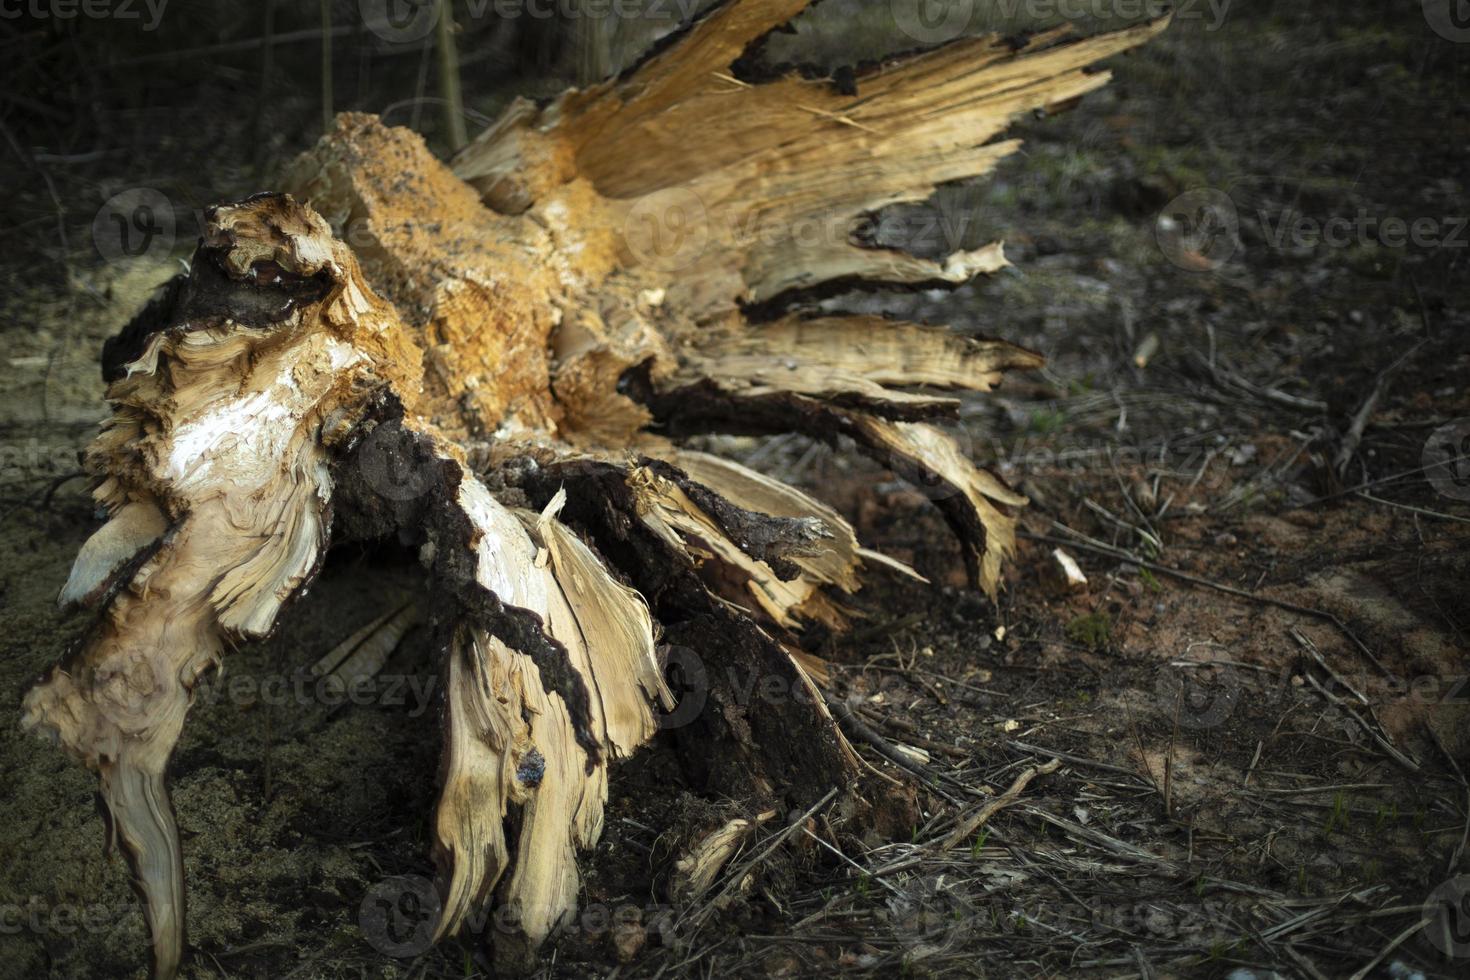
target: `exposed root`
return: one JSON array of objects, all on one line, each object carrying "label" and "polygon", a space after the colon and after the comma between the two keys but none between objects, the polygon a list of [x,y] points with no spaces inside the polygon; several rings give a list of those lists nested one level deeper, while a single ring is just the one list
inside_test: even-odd
[{"label": "exposed root", "polygon": [[409,629],[418,621],[420,613],[416,605],[412,601],[386,613],[352,634],[321,658],[311,669],[312,676],[334,676],[347,688],[377,675]]},{"label": "exposed root", "polygon": [[[824,663],[799,649],[797,630],[813,622],[840,631],[868,566],[914,572],[865,548],[833,508],[774,479],[669,441],[694,431],[796,431],[831,440],[848,435],[868,454],[927,487],[961,537],[973,580],[994,598],[1023,500],[931,422],[957,414],[953,390],[988,391],[1006,369],[1038,366],[1039,356],[1000,341],[963,340],[935,327],[850,316],[751,322],[752,303],[773,309],[794,290],[849,280],[957,283],[1006,263],[998,242],[936,262],[861,244],[859,226],[878,207],[925,198],[938,183],[983,174],[1017,144],[991,141],[1015,114],[1068,101],[1108,80],[1086,66],[1158,33],[1163,20],[1073,42],[1051,32],[1019,45],[980,37],[877,67],[858,79],[858,96],[797,75],[730,82],[736,64],[805,0],[730,0],[625,76],[536,108],[520,102],[448,168],[413,134],[352,114],[290,169],[288,191],[213,209],[189,274],[172,281],[103,353],[114,413],[87,456],[110,521],[84,547],[60,598],[99,609],[89,638],[26,697],[23,719],[98,772],[115,833],[144,895],[159,978],[174,977],[184,952],[182,855],[163,776],[197,683],[232,644],[268,635],[285,604],[311,581],[330,539],[396,537],[414,542],[435,590],[428,616],[443,655],[445,746],[433,839],[445,909],[435,935],[449,935],[496,902],[496,962],[518,969],[577,907],[577,854],[599,838],[611,764],[669,727],[692,779],[712,792],[761,805],[852,811],[860,763],[826,709]],[[357,678],[378,670],[415,614],[398,609],[324,657],[315,669]],[[696,865],[717,869],[738,834],[732,829]],[[750,697],[755,683],[783,686],[781,698]],[[694,869],[689,894],[703,891],[712,873]]]},{"label": "exposed root", "polygon": [[[139,353],[109,390],[117,412],[89,451],[88,464],[101,478],[95,496],[114,518],[84,548],[61,599],[99,605],[99,622],[87,641],[25,696],[22,725],[54,736],[64,748],[98,772],[112,825],[146,902],[158,974],[173,975],[183,948],[182,869],[177,831],[162,777],[199,678],[218,663],[228,644],[269,633],[285,601],[314,575],[326,543],[332,487],[327,468],[328,420],[345,413],[354,386],[392,346],[397,315],[365,291],[348,248],[332,239],[323,220],[283,198],[217,209],[188,279],[173,291],[176,320],[139,340]],[[260,327],[231,326],[227,314],[251,310]]]}]

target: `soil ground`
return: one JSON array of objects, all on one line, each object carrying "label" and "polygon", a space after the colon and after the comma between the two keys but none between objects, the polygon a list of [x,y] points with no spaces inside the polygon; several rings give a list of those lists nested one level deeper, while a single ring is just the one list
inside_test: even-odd
[{"label": "soil ground", "polygon": [[[847,452],[788,437],[718,446],[830,498],[855,520],[868,545],[913,563],[933,585],[879,578],[856,599],[862,622],[851,636],[808,636],[876,738],[857,742],[864,757],[916,803],[914,825],[856,833],[818,812],[805,822],[768,821],[712,898],[681,907],[664,893],[671,849],[691,830],[743,812],[740,801],[705,801],[687,787],[666,737],[616,771],[603,842],[587,858],[582,915],[547,952],[546,976],[1302,976],[1465,976],[1470,828],[1470,466],[1452,461],[1470,450],[1469,48],[1437,33],[1415,3],[1373,13],[1318,1],[1187,10],[1156,44],[1114,63],[1115,82],[1069,113],[1019,124],[1026,148],[981,185],[946,188],[928,205],[881,215],[872,234],[925,252],[1004,237],[1014,270],[956,291],[829,299],[1011,339],[1047,354],[1048,367],[967,404],[959,434],[1033,500],[1000,607],[964,589],[958,552],[926,496]],[[171,773],[188,866],[190,977],[477,977],[490,971],[472,938],[428,948],[419,940],[439,746],[434,663],[412,635],[374,686],[349,698],[297,680],[315,658],[417,582],[412,568],[378,552],[338,553],[273,641],[241,649],[196,705]],[[67,238],[52,234],[47,202],[6,235],[0,451],[5,453],[0,542],[0,700],[11,718],[28,683],[86,629],[86,617],[58,614],[52,601],[94,518],[74,457],[104,413],[96,353],[177,259],[105,264],[78,244],[103,191],[168,178],[206,199],[258,190],[239,169],[135,170],[124,157],[77,202],[51,188]],[[0,726],[0,977],[144,977],[145,930],[120,861],[102,861],[93,777],[8,722]],[[805,22],[772,56],[850,60],[853,25],[832,14]],[[1059,759],[975,832],[951,836],[1023,771]],[[1067,592],[1049,576],[1054,547],[1074,555],[1089,584]],[[1340,472],[1334,461],[1370,391],[1384,387]],[[917,774],[879,755],[878,742],[929,753]],[[1423,232],[1405,245],[1385,218]]]}]

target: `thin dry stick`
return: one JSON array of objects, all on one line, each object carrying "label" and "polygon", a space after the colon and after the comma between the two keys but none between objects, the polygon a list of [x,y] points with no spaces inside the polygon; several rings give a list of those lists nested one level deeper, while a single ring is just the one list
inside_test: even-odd
[{"label": "thin dry stick", "polygon": [[1409,478],[1431,470],[1450,466],[1469,459],[1470,454],[1463,454],[1434,462],[1408,470],[1371,480],[1303,502],[1299,507],[1304,508],[1313,506],[1349,495],[1357,494],[1364,490]]},{"label": "thin dry stick", "polygon": [[865,721],[881,725],[894,731],[902,733],[903,740],[916,746],[942,754],[954,759],[970,761],[975,753],[964,749],[957,745],[936,740],[921,735],[913,724],[902,719],[891,719],[860,708],[859,713]]},{"label": "thin dry stick", "polygon": [[1438,731],[1425,720],[1422,725],[1437,748],[1448,761],[1462,788],[1466,793],[1466,821],[1462,829],[1461,839],[1450,855],[1446,870],[1447,874],[1453,873],[1457,866],[1470,838],[1470,783],[1466,779],[1464,773],[1455,757],[1444,744]]},{"label": "thin dry stick", "polygon": [[1375,503],[1391,507],[1434,519],[1470,524],[1470,519],[1430,509],[1415,506],[1374,496],[1365,492],[1359,491],[1357,497]]},{"label": "thin dry stick", "polygon": [[[110,68],[132,67],[163,62],[206,59],[225,54],[253,51],[267,44],[282,45],[317,41],[324,35],[320,27],[288,32],[190,48],[172,48],[111,62]],[[330,35],[336,37],[346,37],[358,30],[350,25],[331,29]]]},{"label": "thin dry stick", "polygon": [[263,23],[260,74],[255,111],[252,123],[252,130],[256,147],[256,168],[258,172],[263,161],[266,142],[264,138],[264,122],[268,105],[270,101],[271,85],[274,75],[274,40],[275,0],[266,0],[263,6]]},{"label": "thin dry stick", "polygon": [[1059,751],[1051,748],[1031,745],[1027,743],[1013,740],[1006,740],[1006,744],[1019,751],[1035,754],[1052,756],[1068,763],[1123,775],[1142,782],[1147,782],[1134,770]]},{"label": "thin dry stick", "polygon": [[[868,876],[869,872],[850,857],[819,836],[803,826],[802,830],[807,836],[851,866],[863,876]],[[877,878],[878,884],[903,897],[902,891],[882,878]]]},{"label": "thin dry stick", "polygon": [[465,124],[452,10],[450,0],[439,0],[439,11],[437,25],[437,44],[440,91],[443,98],[447,138],[452,152],[459,152],[468,142]]},{"label": "thin dry stick", "polygon": [[941,845],[942,850],[952,849],[968,839],[998,811],[1014,803],[1030,782],[1039,775],[1054,773],[1061,763],[1060,759],[1053,759],[1046,763],[1023,770],[1004,793],[980,807],[975,813],[960,823],[943,841]]},{"label": "thin dry stick", "polygon": [[322,26],[321,65],[321,92],[323,132],[331,132],[333,123],[334,115],[332,44],[331,21],[331,0],[320,0],[320,9]]},{"label": "thin dry stick", "polygon": [[1379,373],[1372,388],[1353,417],[1333,464],[1334,471],[1340,476],[1345,475],[1348,466],[1356,452],[1368,423],[1382,398],[1386,393],[1394,377],[1402,367],[1426,342],[1421,340],[1414,344],[1398,358]]},{"label": "thin dry stick", "polygon": [[[1151,853],[1137,846],[1031,805],[1023,805],[1019,811],[1047,822],[1070,834],[1075,838],[1087,842],[1117,856],[1142,864],[1153,866],[1164,872],[1178,874],[1183,870],[1167,859]],[[1222,882],[1222,886],[1227,884],[1234,888],[1252,890],[1252,886]]]},{"label": "thin dry stick", "polygon": [[579,16],[574,28],[577,81],[579,86],[587,86],[600,81],[612,74],[614,70],[613,45],[618,26],[615,13],[610,11],[600,15],[593,12],[588,0],[581,0],[573,11]]},{"label": "thin dry stick", "polygon": [[1264,740],[1258,740],[1256,748],[1242,783],[1242,787],[1247,786],[1259,762],[1264,746]]},{"label": "thin dry stick", "polygon": [[[1335,682],[1351,693],[1356,701],[1366,708],[1369,717],[1378,731],[1368,731],[1381,744],[1391,745],[1392,739],[1379,718],[1369,698],[1356,689],[1329,666],[1313,642],[1294,626],[1290,628],[1290,634],[1328,675]],[[1390,754],[1403,764],[1409,765],[1413,760],[1400,759],[1396,749],[1390,749]],[[1308,675],[1307,679],[1321,690],[1320,684]],[[1367,731],[1366,723],[1360,721]],[[1418,767],[1411,766],[1414,772]],[[1352,714],[1351,709],[1346,709]]]},{"label": "thin dry stick", "polygon": [[828,695],[825,700],[832,712],[849,733],[865,742],[894,764],[932,783],[937,783],[939,776],[935,771],[911,758],[890,743],[858,717],[844,700]]},{"label": "thin dry stick", "polygon": [[1289,634],[1335,682],[1351,693],[1358,702],[1366,706],[1371,704],[1370,700],[1336,672],[1326,661],[1314,643],[1293,625],[1289,630]]},{"label": "thin dry stick", "polygon": [[1174,816],[1172,806],[1173,773],[1175,746],[1179,734],[1180,716],[1184,694],[1182,686],[1180,692],[1176,700],[1172,727],[1164,763],[1164,790],[1163,794],[1165,814],[1167,818],[1172,820]]},{"label": "thin dry stick", "polygon": [[1148,758],[1147,752],[1130,706],[1125,705],[1130,734],[1132,735],[1139,760],[1146,774],[1148,782],[1156,794],[1163,798],[1164,792],[1154,774]]},{"label": "thin dry stick", "polygon": [[[960,782],[925,765],[908,758],[896,747],[864,722],[847,703],[823,691],[825,700],[834,716],[849,735],[870,745],[884,757],[912,776],[921,779],[928,790],[956,805],[962,805],[963,800],[942,788],[940,780],[945,780],[968,792],[975,792]],[[858,756],[859,760],[871,771],[895,783],[892,778]]]},{"label": "thin dry stick", "polygon": [[1432,920],[1428,918],[1423,918],[1407,928],[1392,940],[1370,961],[1352,975],[1350,980],[1364,980],[1373,969],[1394,950],[1409,938],[1422,929]]},{"label": "thin dry stick", "polygon": [[1309,673],[1305,673],[1305,680],[1325,699],[1338,707],[1358,724],[1358,726],[1396,762],[1411,772],[1417,773],[1422,770],[1417,761],[1400,750],[1389,741],[1386,732],[1381,732],[1362,718],[1347,700],[1338,697],[1324,687]]},{"label": "thin dry stick", "polygon": [[1232,389],[1292,410],[1308,412],[1321,412],[1326,410],[1328,406],[1324,401],[1297,396],[1272,388],[1259,385],[1214,363],[1213,358],[1208,359],[1202,358],[1196,353],[1193,357],[1209,374],[1216,385],[1228,391]]},{"label": "thin dry stick", "polygon": [[1310,959],[1289,944],[1283,946],[1283,950],[1311,980],[1328,980]]}]

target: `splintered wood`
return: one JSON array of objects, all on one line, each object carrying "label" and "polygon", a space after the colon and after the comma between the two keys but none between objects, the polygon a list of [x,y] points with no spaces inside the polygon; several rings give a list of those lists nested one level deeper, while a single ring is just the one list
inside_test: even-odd
[{"label": "splintered wood", "polygon": [[[432,827],[442,909],[435,936],[451,935],[495,906],[494,955],[502,969],[524,968],[578,904],[577,852],[598,841],[612,764],[638,751],[678,702],[665,677],[674,659],[705,664],[699,704],[671,735],[692,783],[743,808],[677,868],[675,892],[697,897],[754,825],[778,809],[804,810],[841,792],[841,812],[862,814],[859,761],[826,710],[826,665],[800,648],[800,629],[815,622],[840,632],[866,572],[912,570],[865,548],[830,505],[768,476],[680,444],[693,433],[795,431],[830,441],[845,436],[889,468],[944,490],[933,496],[961,540],[975,585],[994,598],[1024,499],[972,459],[936,421],[957,417],[956,391],[989,391],[1007,369],[1037,367],[1040,356],[1002,341],[961,338],[938,326],[790,312],[805,290],[850,282],[953,285],[1006,264],[999,241],[937,261],[860,243],[858,227],[882,206],[923,200],[941,183],[984,174],[1018,142],[994,139],[1017,114],[1067,103],[1108,81],[1088,66],[1159,33],[1163,20],[1074,41],[1058,30],[1020,41],[973,37],[864,70],[855,94],[797,73],[735,79],[735,63],[803,9],[806,0],[729,0],[628,73],[538,106],[519,101],[447,166],[412,132],[349,113],[286,173],[282,191],[211,209],[195,259],[103,351],[113,413],[86,457],[107,522],[83,548],[60,599],[99,611],[91,635],[26,695],[23,719],[97,772],[112,827],[144,898],[158,978],[176,976],[184,954],[183,854],[164,775],[198,682],[238,643],[270,633],[285,602],[306,589],[332,542],[393,538],[415,544],[433,588],[424,603],[443,678],[441,791]],[[360,677],[378,669],[420,613],[401,605],[321,659],[316,670]],[[767,703],[730,688],[732,672],[779,681],[792,696]]]}]

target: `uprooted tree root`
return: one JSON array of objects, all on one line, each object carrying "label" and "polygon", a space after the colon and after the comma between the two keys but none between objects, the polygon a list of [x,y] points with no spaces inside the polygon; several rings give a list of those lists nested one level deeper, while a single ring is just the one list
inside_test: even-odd
[{"label": "uprooted tree root", "polygon": [[[306,591],[330,541],[395,537],[415,545],[436,592],[431,622],[444,674],[442,789],[433,826],[446,936],[497,904],[496,961],[521,966],[578,902],[577,852],[598,840],[611,762],[636,752],[674,705],[658,643],[785,683],[808,696],[745,704],[712,673],[707,708],[677,734],[684,761],[700,786],[767,811],[837,797],[836,814],[862,819],[884,804],[862,792],[861,765],[824,705],[822,663],[796,646],[802,625],[845,626],[843,602],[872,567],[912,571],[864,548],[836,511],[793,487],[674,441],[692,433],[798,431],[833,441],[843,435],[890,468],[943,490],[933,495],[962,542],[973,583],[994,597],[1024,498],[972,461],[935,421],[956,415],[958,402],[933,389],[988,390],[1005,369],[1039,365],[1039,356],[1003,342],[962,339],[941,328],[854,316],[804,317],[788,310],[803,291],[835,283],[957,284],[1005,265],[999,242],[937,262],[856,243],[863,218],[883,206],[926,198],[939,183],[984,174],[1018,143],[993,139],[1016,114],[1066,103],[1108,81],[1086,66],[1156,35],[1163,20],[1077,41],[1053,31],[1024,41],[971,38],[866,71],[854,96],[813,78],[735,79],[731,67],[807,0],[731,0],[624,76],[537,107],[520,101],[447,167],[414,134],[351,114],[289,170],[282,192],[212,209],[195,260],[103,352],[113,414],[86,457],[110,521],[83,547],[61,599],[98,610],[87,640],[26,697],[25,725],[49,734],[98,773],[112,828],[144,897],[159,977],[175,975],[184,951],[182,853],[163,777],[197,684],[233,643],[269,634],[286,602]],[[382,663],[403,625],[393,616],[332,669],[360,674]],[[701,876],[720,848],[708,842],[688,858]]]}]

